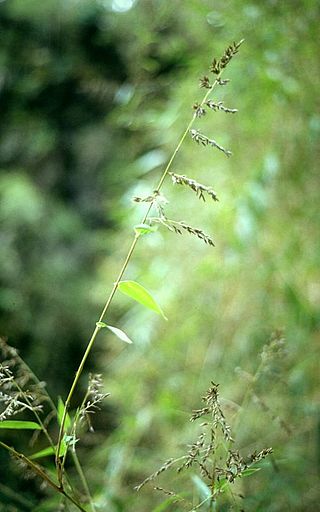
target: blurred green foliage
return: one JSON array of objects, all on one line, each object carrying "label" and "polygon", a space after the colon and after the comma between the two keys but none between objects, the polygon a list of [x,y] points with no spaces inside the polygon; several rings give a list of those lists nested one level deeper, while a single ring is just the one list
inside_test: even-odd
[{"label": "blurred green foliage", "polygon": [[[1,332],[47,384],[53,395],[66,393],[89,336],[129,244],[133,225],[141,221],[145,208],[131,203],[132,196],[151,192],[158,178],[160,166],[167,160],[191,116],[191,105],[200,98],[197,79],[205,74],[213,57],[221,54],[227,44],[245,37],[245,43],[225,74],[232,82],[217,94],[228,106],[240,109],[236,117],[210,113],[196,126],[234,151],[232,159],[186,142],[172,169],[214,187],[221,202],[201,204],[190,191],[167,184],[163,193],[169,199],[168,216],[199,226],[215,237],[216,249],[209,248],[194,238],[160,231],[143,237],[127,274],[154,293],[169,319],[167,323],[124,297],[116,297],[109,324],[123,328],[135,344],[123,346],[103,330],[86,371],[95,368],[106,376],[106,390],[112,392],[104,410],[94,418],[96,433],[86,436],[81,458],[96,500],[108,512],[152,510],[162,499],[149,488],[135,494],[133,487],[169,457],[182,453],[195,431],[188,417],[212,379],[220,384],[221,395],[226,398],[227,416],[232,424],[236,404],[241,404],[248,385],[245,371],[254,374],[259,365],[261,350],[273,331],[282,328],[288,343],[278,362],[256,383],[257,400],[248,400],[235,435],[244,452],[273,445],[275,457],[261,471],[240,483],[245,511],[316,511],[320,498],[316,482],[320,464],[319,407],[316,402],[319,367],[319,278],[318,147],[320,124],[318,105],[319,67],[319,4],[314,0],[291,1],[207,0],[66,0],[62,1],[8,0],[0,2],[0,100],[1,110],[0,127],[1,305]],[[35,510],[35,503],[43,502],[37,510],[56,510],[56,500],[50,505],[36,485],[20,481],[18,473],[1,481],[1,510]],[[25,496],[25,503],[11,496],[6,484]],[[196,492],[191,479],[182,484]],[[1,453],[1,469],[8,462]]]}]

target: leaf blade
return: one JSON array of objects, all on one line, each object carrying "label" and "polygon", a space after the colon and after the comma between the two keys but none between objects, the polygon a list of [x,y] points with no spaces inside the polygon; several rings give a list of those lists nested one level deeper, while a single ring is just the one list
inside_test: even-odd
[{"label": "leaf blade", "polygon": [[[29,456],[30,459],[33,460],[56,454],[56,447],[49,446],[49,447],[43,449]],[[59,456],[62,457],[64,456],[67,450],[67,445],[66,443],[63,439],[62,442],[60,446],[60,451]]]},{"label": "leaf blade", "polygon": [[42,428],[38,423],[30,421],[7,420],[6,420],[4,420],[0,422],[0,428],[5,429],[17,429],[36,430],[41,430]]},{"label": "leaf blade", "polygon": [[55,453],[55,449],[52,447],[47,447],[35,453],[28,457],[32,460],[45,457],[50,455],[54,455]]},{"label": "leaf blade", "polygon": [[131,339],[129,338],[125,332],[118,328],[110,325],[106,325],[107,328],[121,340],[127,343],[131,344],[133,343]]},{"label": "leaf blade", "polygon": [[164,314],[161,307],[147,290],[143,286],[138,283],[134,281],[126,280],[128,281],[121,281],[118,285],[118,289],[124,294],[130,297],[136,301],[160,315],[166,320],[168,319]]}]

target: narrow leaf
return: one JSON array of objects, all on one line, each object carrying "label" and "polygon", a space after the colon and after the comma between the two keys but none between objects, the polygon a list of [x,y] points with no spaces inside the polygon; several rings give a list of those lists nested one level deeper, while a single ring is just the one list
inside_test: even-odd
[{"label": "narrow leaf", "polygon": [[147,224],[142,223],[134,226],[134,231],[138,234],[142,235],[154,232],[158,229],[157,228],[156,226],[151,226]]},{"label": "narrow leaf", "polygon": [[209,498],[211,495],[211,491],[210,489],[202,479],[196,475],[193,475],[192,478],[193,481],[198,490],[200,495],[202,498],[203,499]]},{"label": "narrow leaf", "polygon": [[164,314],[160,306],[151,295],[143,286],[138,283],[134,281],[121,281],[118,286],[119,290],[124,294],[130,297],[143,305],[148,308],[163,316],[164,319],[167,320],[167,318]]},{"label": "narrow leaf", "polygon": [[54,455],[55,453],[55,449],[52,447],[48,447],[46,448],[41,450],[35,453],[28,457],[32,460],[42,458],[50,455]]},{"label": "narrow leaf", "polygon": [[37,423],[36,422],[28,421],[27,421],[5,420],[0,422],[0,428],[5,429],[22,429],[37,430],[41,430],[42,427]]},{"label": "narrow leaf", "polygon": [[174,496],[171,496],[163,502],[158,505],[157,507],[152,510],[152,512],[163,512],[169,508],[171,504],[175,503],[179,500]]},{"label": "narrow leaf", "polygon": [[261,468],[248,468],[243,471],[241,476],[243,477],[252,475],[253,474],[259,471],[260,471]]},{"label": "narrow leaf", "polygon": [[[64,408],[64,403],[61,398],[60,396],[58,399],[57,413],[57,417],[59,425],[61,426],[63,416]],[[65,422],[64,429],[67,430],[70,428],[72,423],[69,414],[67,414],[66,417]]]},{"label": "narrow leaf", "polygon": [[[52,455],[55,455],[56,451],[56,448],[50,446],[50,447],[45,448],[35,453],[28,457],[32,460],[41,458]],[[60,447],[60,451],[59,456],[62,457],[65,455],[67,449],[67,445],[65,441],[63,440]]]},{"label": "narrow leaf", "polygon": [[132,342],[132,340],[127,336],[125,332],[124,332],[120,329],[116,327],[108,325],[105,326],[112,332],[121,340],[127,343],[131,344]]}]

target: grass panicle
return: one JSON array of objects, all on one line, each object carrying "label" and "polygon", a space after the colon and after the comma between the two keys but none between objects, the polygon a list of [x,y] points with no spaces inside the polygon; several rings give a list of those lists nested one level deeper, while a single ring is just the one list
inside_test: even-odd
[{"label": "grass panicle", "polygon": [[[246,456],[242,455],[239,450],[230,448],[230,443],[234,443],[231,433],[231,428],[227,422],[221,406],[219,397],[218,384],[212,383],[203,398],[204,406],[192,412],[191,421],[201,420],[201,430],[194,442],[189,445],[187,453],[179,458],[170,459],[151,475],[135,488],[138,492],[141,488],[157,479],[164,473],[173,469],[179,474],[190,469],[199,473],[198,479],[207,490],[207,496],[204,501],[200,500],[195,506],[191,501],[191,495],[182,498],[180,492],[175,490],[164,490],[167,496],[179,497],[184,510],[186,504],[190,506],[190,512],[199,509],[206,503],[214,504],[220,495],[230,490],[230,485],[240,478],[250,475],[254,466],[273,453],[271,448],[265,448],[258,452],[254,451]],[[154,489],[160,490],[165,489],[161,486]]]}]

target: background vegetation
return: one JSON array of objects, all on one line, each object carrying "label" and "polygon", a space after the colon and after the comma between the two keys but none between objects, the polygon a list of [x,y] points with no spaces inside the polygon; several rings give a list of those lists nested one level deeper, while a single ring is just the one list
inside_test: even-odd
[{"label": "background vegetation", "polygon": [[[87,368],[102,373],[111,396],[94,420],[95,434],[86,435],[80,456],[96,499],[107,512],[151,511],[162,498],[146,486],[138,495],[132,488],[167,458],[179,454],[195,432],[188,418],[211,381],[219,382],[229,421],[245,395],[251,377],[260,365],[262,348],[276,329],[284,332],[287,344],[255,385],[255,394],[244,403],[235,435],[238,443],[246,451],[272,445],[275,454],[262,471],[240,483],[245,511],[314,511],[318,509],[317,475],[320,464],[320,424],[317,390],[319,351],[319,285],[318,142],[320,127],[318,92],[319,81],[318,36],[319,8],[317,1],[183,0],[66,0],[62,1],[10,0],[0,2],[0,108],[1,284],[1,331],[47,385],[52,395],[66,395],[89,336],[129,244],[133,224],[140,221],[144,206],[132,204],[131,197],[149,193],[192,114],[192,104],[201,97],[197,84],[214,56],[220,56],[227,44],[244,36],[246,43],[226,73],[231,85],[218,92],[228,106],[240,109],[236,117],[217,113],[205,117],[206,132],[234,151],[232,159],[186,142],[173,170],[214,186],[221,202],[202,205],[187,191],[167,184],[164,191],[171,216],[202,227],[215,238],[214,250],[191,237],[158,232],[142,239],[127,275],[152,290],[167,314],[168,323],[122,297],[116,297],[109,323],[123,327],[134,341],[132,346],[123,346],[109,334],[101,333]],[[22,480],[14,464],[0,452],[0,511],[41,510],[57,510],[36,483]],[[12,438],[12,443],[21,448],[26,440]],[[17,495],[24,496],[25,502],[18,502]]]}]

